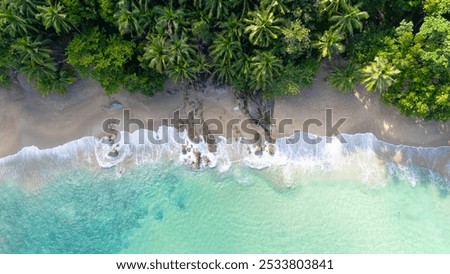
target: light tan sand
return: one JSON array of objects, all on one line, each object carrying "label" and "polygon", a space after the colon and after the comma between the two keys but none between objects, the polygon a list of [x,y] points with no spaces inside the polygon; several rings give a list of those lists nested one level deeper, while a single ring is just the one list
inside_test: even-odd
[{"label": "light tan sand", "polygon": [[[450,145],[450,122],[424,121],[422,119],[407,117],[401,114],[397,108],[384,104],[381,100],[380,95],[374,92],[366,92],[361,87],[354,93],[344,94],[330,87],[326,81],[328,71],[324,67],[317,75],[312,87],[306,89],[299,95],[282,97],[276,100],[274,114],[275,118],[279,119],[291,117],[295,120],[293,126],[286,126],[287,133],[291,134],[295,128],[301,130],[304,121],[310,118],[320,119],[325,124],[325,117],[326,109],[332,109],[333,117],[333,125],[341,116],[349,119],[339,128],[340,132],[350,134],[371,132],[379,139],[394,144],[401,144],[415,146],[433,147]],[[319,128],[313,125],[308,130],[317,135],[326,136],[325,126]],[[276,128],[273,133],[277,132]]]},{"label": "light tan sand", "polygon": [[[0,157],[17,153],[21,148],[32,145],[42,148],[51,148],[85,136],[104,136],[102,129],[102,122],[109,118],[122,118],[123,110],[109,111],[104,108],[114,100],[121,102],[126,109],[130,109],[132,116],[144,120],[152,118],[159,122],[162,118],[171,118],[173,112],[179,109],[190,110],[200,101],[205,119],[214,118],[221,120],[224,124],[230,119],[237,118],[241,120],[247,117],[237,109],[237,102],[231,89],[227,88],[207,88],[199,91],[167,83],[165,92],[149,97],[139,94],[133,94],[123,91],[113,96],[106,96],[99,84],[91,80],[82,80],[73,85],[65,96],[55,94],[43,98],[22,78],[10,91],[0,88]],[[302,129],[302,122],[309,118],[325,119],[325,108],[333,108],[334,121],[341,117],[349,117],[341,129],[341,133],[361,133],[372,132],[380,139],[392,143],[419,146],[439,146],[450,145],[450,123],[428,122],[403,116],[394,107],[383,105],[377,93],[367,93],[361,90],[354,94],[343,94],[329,87],[325,81],[327,70],[323,68],[317,76],[313,86],[305,90],[301,94],[276,99],[274,115],[276,119],[287,118],[294,118],[294,125],[287,128],[284,136],[292,134],[294,129]],[[324,128],[311,127],[310,132],[320,135],[326,134]],[[274,135],[279,137],[276,126],[273,130]]]},{"label": "light tan sand", "polygon": [[[123,110],[111,111],[107,109],[111,102],[116,100],[123,104],[125,109],[129,109],[132,118],[138,118],[144,122],[147,129],[147,119],[154,119],[156,128],[161,125],[161,119],[173,117],[173,112],[180,109],[192,110],[195,101],[203,101],[203,110],[205,118],[210,117],[220,119],[223,123],[232,118],[242,119],[246,118],[240,111],[235,109],[237,103],[231,89],[207,89],[198,94],[193,90],[167,83],[166,92],[159,93],[152,97],[148,97],[141,94],[131,94],[125,90],[113,96],[105,96],[104,91],[97,82],[90,80],[80,80],[70,88],[68,94],[61,96],[57,94],[53,94],[47,97],[43,97],[21,78],[21,85],[16,85],[10,90],[0,89],[0,157],[17,153],[21,148],[32,145],[42,149],[54,147],[85,136],[94,136],[99,137],[106,136],[101,126],[105,120],[111,118],[117,118],[123,120]],[[186,111],[181,111],[181,118],[186,118]],[[123,122],[117,129],[123,131]],[[131,127],[131,132],[137,128]]]}]

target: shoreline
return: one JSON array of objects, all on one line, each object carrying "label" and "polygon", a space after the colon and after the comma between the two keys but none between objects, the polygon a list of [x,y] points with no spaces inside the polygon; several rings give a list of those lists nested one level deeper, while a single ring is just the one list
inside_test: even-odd
[{"label": "shoreline", "polygon": [[[232,119],[244,120],[248,117],[238,109],[238,103],[231,88],[208,85],[200,92],[167,82],[164,91],[150,98],[140,94],[133,94],[123,91],[112,96],[105,96],[103,90],[96,81],[88,80],[80,80],[74,84],[64,96],[53,94],[47,97],[41,97],[22,77],[19,82],[15,84],[11,90],[0,89],[0,158],[15,154],[24,147],[35,146],[41,149],[56,147],[86,136],[103,137],[102,122],[110,118],[122,118],[123,110],[106,110],[113,101],[119,101],[125,109],[129,109],[132,117],[147,121],[150,117],[156,120],[155,128],[160,127],[162,118],[170,118],[177,109],[187,112],[191,110],[200,111],[204,119],[212,118],[220,120],[223,124]],[[442,147],[450,145],[450,122],[425,121],[404,116],[394,107],[383,104],[376,93],[368,93],[359,88],[355,93],[345,94],[331,88],[326,82],[327,68],[322,67],[318,73],[312,86],[304,89],[299,95],[286,96],[275,99],[274,118],[278,120],[285,118],[293,118],[293,124],[285,126],[285,133],[279,133],[276,125],[272,130],[272,135],[275,139],[291,136],[295,130],[303,130],[302,125],[307,118],[325,120],[325,112],[327,108],[333,110],[332,125],[341,117],[349,117],[340,129],[340,133],[352,134],[373,133],[378,140],[392,144],[419,147]],[[320,127],[312,126],[307,131],[319,136],[326,136],[325,126]]]},{"label": "shoreline", "polygon": [[[407,178],[412,186],[430,179],[444,189],[448,189],[450,181],[450,146],[421,148],[404,145],[395,145],[379,140],[371,133],[343,134],[348,142],[342,144],[336,136],[329,142],[323,138],[318,144],[310,144],[301,139],[293,144],[289,142],[294,136],[280,138],[275,143],[253,144],[238,142],[226,143],[224,136],[216,145],[216,149],[213,153],[205,141],[193,142],[188,136],[188,131],[178,132],[173,126],[166,129],[160,127],[157,132],[144,130],[143,134],[148,134],[158,139],[166,134],[168,142],[163,145],[146,140],[142,143],[140,139],[140,133],[136,131],[134,133],[120,132],[121,136],[129,135],[130,141],[126,143],[123,138],[117,143],[110,143],[105,139],[100,140],[93,136],[87,136],[50,149],[39,149],[34,146],[23,148],[19,153],[0,158],[0,177],[13,178],[19,169],[21,174],[17,178],[26,189],[34,191],[46,182],[46,172],[39,174],[43,170],[65,170],[77,166],[96,171],[112,169],[118,177],[132,167],[164,160],[172,161],[195,170],[214,169],[221,173],[228,171],[236,164],[242,164],[257,170],[271,168],[278,171],[276,177],[282,187],[290,187],[296,183],[289,174],[309,174],[334,172],[340,179],[360,181],[370,187],[385,187],[391,177],[399,176]],[[111,150],[118,152],[112,157]]]}]

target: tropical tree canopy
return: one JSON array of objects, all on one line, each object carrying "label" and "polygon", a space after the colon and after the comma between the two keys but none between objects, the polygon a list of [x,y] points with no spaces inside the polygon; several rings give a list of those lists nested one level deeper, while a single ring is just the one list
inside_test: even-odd
[{"label": "tropical tree canopy", "polygon": [[244,19],[244,22],[247,24],[245,28],[245,33],[249,33],[249,39],[252,44],[263,47],[268,47],[272,41],[278,39],[281,32],[282,19],[275,16],[273,12],[268,8],[267,8],[248,13],[248,18]]},{"label": "tropical tree canopy", "polygon": [[320,62],[336,67],[327,78],[330,85],[345,92],[352,92],[359,82],[369,90],[377,90],[385,102],[397,106],[405,114],[431,119],[450,120],[450,0],[401,0],[385,1],[327,0],[164,0],[0,0],[0,84],[11,84],[17,72],[25,74],[44,95],[56,91],[64,92],[77,75],[98,80],[108,95],[122,89],[151,95],[160,90],[166,78],[187,83],[205,81],[208,77],[232,85],[237,92],[261,93],[266,97],[298,93],[302,86],[310,85]]}]

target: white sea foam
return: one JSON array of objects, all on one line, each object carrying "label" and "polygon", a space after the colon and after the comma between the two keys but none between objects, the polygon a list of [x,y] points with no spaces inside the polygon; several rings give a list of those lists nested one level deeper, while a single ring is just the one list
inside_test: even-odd
[{"label": "white sea foam", "polygon": [[[347,143],[342,143],[337,137],[323,138],[318,144],[309,144],[300,137],[294,144],[289,141],[301,136],[318,137],[311,134],[302,133],[286,138],[279,138],[275,144],[250,145],[235,141],[230,143],[223,137],[218,138],[215,152],[210,152],[207,143],[202,140],[195,142],[190,141],[186,132],[179,132],[171,127],[160,127],[157,132],[142,130],[131,133],[121,132],[121,140],[114,144],[91,137],[85,137],[54,148],[41,150],[36,147],[26,147],[16,154],[0,159],[0,179],[5,176],[33,178],[44,170],[51,170],[55,168],[73,168],[77,166],[86,166],[99,169],[116,167],[119,176],[131,165],[137,165],[165,159],[178,162],[196,168],[215,168],[220,172],[227,172],[234,163],[241,163],[256,169],[264,169],[270,167],[279,171],[276,176],[287,185],[296,184],[300,178],[316,173],[329,173],[333,178],[361,181],[370,186],[382,186],[387,183],[389,175],[399,171],[415,186],[418,179],[411,167],[427,168],[439,172],[446,177],[450,178],[450,147],[427,148],[388,144],[379,140],[372,133],[350,135],[342,134]],[[148,141],[148,135],[161,142],[157,143]],[[117,150],[118,155],[112,155],[113,149]],[[167,141],[162,141],[163,137],[167,137]]]}]

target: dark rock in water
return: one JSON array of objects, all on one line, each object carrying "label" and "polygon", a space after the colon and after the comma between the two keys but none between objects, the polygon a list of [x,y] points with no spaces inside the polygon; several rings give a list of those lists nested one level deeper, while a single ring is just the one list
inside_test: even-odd
[{"label": "dark rock in water", "polygon": [[254,153],[255,155],[260,156],[263,154],[263,148],[260,146],[258,146]]},{"label": "dark rock in water", "polygon": [[115,147],[113,148],[112,148],[110,152],[108,154],[109,157],[114,157],[114,158],[119,156],[119,152]]},{"label": "dark rock in water", "polygon": [[109,134],[111,135],[106,136],[103,138],[102,139],[102,143],[106,144],[113,145],[116,138],[117,137],[113,134]]},{"label": "dark rock in water", "polygon": [[262,140],[261,138],[261,134],[257,132],[256,132],[253,139],[253,142],[259,145],[260,145]]},{"label": "dark rock in water", "polygon": [[204,156],[203,160],[207,166],[209,166],[211,162],[211,160],[206,156]]},{"label": "dark rock in water", "polygon": [[186,145],[182,145],[182,153],[184,156],[187,152]]},{"label": "dark rock in water", "polygon": [[192,141],[193,143],[198,144],[202,141],[202,138],[198,136],[197,136],[193,138]]},{"label": "dark rock in water", "polygon": [[199,151],[194,151],[195,160],[194,164],[194,168],[199,169],[202,161],[201,154]]},{"label": "dark rock in water", "polygon": [[209,143],[211,144],[208,144],[208,151],[212,153],[217,152],[217,144],[213,143]]},{"label": "dark rock in water", "polygon": [[123,104],[118,101],[114,100],[116,101],[113,101],[110,105],[108,109],[111,111],[118,110],[120,110],[124,108]]},{"label": "dark rock in water", "polygon": [[276,150],[275,146],[273,144],[269,144],[268,147],[268,151],[270,155],[274,155]]}]

